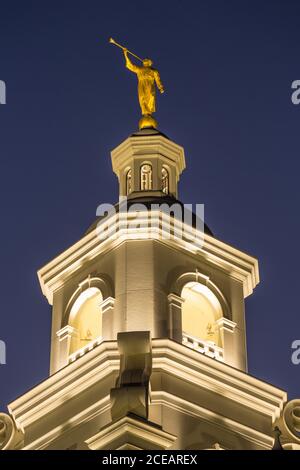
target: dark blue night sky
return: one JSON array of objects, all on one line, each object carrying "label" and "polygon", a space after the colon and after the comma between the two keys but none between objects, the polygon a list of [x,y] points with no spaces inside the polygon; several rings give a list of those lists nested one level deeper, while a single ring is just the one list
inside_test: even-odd
[{"label": "dark blue night sky", "polygon": [[185,147],[187,167],[181,179],[180,198],[185,203],[205,203],[206,220],[216,237],[257,257],[260,263],[261,283],[246,303],[249,373],[288,391],[290,398],[300,396],[300,367],[291,363],[291,342],[300,338],[300,317],[299,182],[300,162],[299,141],[300,107],[291,103],[291,82],[300,78],[300,2],[291,0],[235,1],[199,0],[148,2],[52,0],[34,1],[1,1],[0,6],[0,78],[7,84],[7,105],[0,105],[1,207],[1,281],[0,338],[7,344],[7,365],[0,365],[0,409],[48,376],[51,309],[40,290],[36,272],[43,265],[80,238],[95,218],[97,206],[103,202],[117,202],[117,181],[112,172],[109,151],[137,129],[139,115],[135,76],[125,69],[121,51],[107,43],[111,35],[143,57],[151,56],[160,73],[167,92],[159,98],[157,118],[162,132]]}]

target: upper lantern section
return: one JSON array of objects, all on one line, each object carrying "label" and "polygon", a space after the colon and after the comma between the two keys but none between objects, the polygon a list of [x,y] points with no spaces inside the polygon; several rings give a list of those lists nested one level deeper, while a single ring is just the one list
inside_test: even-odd
[{"label": "upper lantern section", "polygon": [[169,195],[178,198],[178,191],[177,187],[180,176],[185,167],[185,162],[184,149],[172,141],[155,129],[143,129],[129,137],[111,152],[112,165],[114,173],[117,175],[119,182],[119,193],[121,197],[128,197],[128,198],[160,196]]}]

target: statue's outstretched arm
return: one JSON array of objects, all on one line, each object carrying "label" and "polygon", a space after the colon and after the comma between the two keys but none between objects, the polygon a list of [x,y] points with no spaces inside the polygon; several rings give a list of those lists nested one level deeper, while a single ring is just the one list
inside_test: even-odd
[{"label": "statue's outstretched arm", "polygon": [[158,88],[161,93],[164,93],[164,87],[161,81],[159,73],[157,70],[155,70],[154,75],[155,81]]},{"label": "statue's outstretched arm", "polygon": [[135,73],[138,73],[139,67],[131,62],[131,60],[129,59],[127,50],[125,48],[124,53],[126,63],[126,67],[131,71]]}]

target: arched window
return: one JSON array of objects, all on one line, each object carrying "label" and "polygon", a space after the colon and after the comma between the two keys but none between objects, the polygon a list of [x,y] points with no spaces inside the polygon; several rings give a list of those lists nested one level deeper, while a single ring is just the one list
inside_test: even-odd
[{"label": "arched window", "polygon": [[132,190],[132,171],[133,170],[129,169],[126,174],[126,195],[130,194]]},{"label": "arched window", "polygon": [[162,169],[162,189],[163,193],[168,194],[169,194],[169,174],[168,170],[164,167]]},{"label": "arched window", "polygon": [[206,286],[197,282],[189,282],[184,287],[181,295],[184,300],[182,307],[182,330],[185,335],[213,343],[218,346],[223,347],[220,343],[219,331],[216,327],[216,321],[223,316],[222,308],[219,301],[213,292]]},{"label": "arched window", "polygon": [[69,354],[73,353],[87,345],[89,342],[93,341],[97,338],[101,337],[102,333],[102,318],[101,305],[103,298],[100,290],[95,287],[90,287],[81,293],[74,303],[70,311],[69,324],[76,330],[72,338]]},{"label": "arched window", "polygon": [[140,178],[140,182],[141,190],[152,190],[152,166],[149,164],[143,164],[141,167]]}]

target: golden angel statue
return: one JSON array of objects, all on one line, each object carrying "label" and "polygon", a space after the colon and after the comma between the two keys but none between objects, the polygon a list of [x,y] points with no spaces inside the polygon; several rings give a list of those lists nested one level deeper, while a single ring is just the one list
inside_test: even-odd
[{"label": "golden angel statue", "polygon": [[149,59],[143,59],[143,65],[139,66],[132,63],[128,56],[128,52],[126,48],[124,52],[126,63],[126,67],[131,71],[137,74],[138,82],[138,92],[139,102],[141,109],[142,115],[150,115],[156,111],[156,93],[155,84],[162,94],[164,90],[160,77],[160,76],[158,71],[152,67],[152,61]]},{"label": "golden angel statue", "polygon": [[[156,86],[162,94],[164,93],[164,89],[158,70],[152,67],[153,62],[149,59],[142,59],[131,52],[125,47],[121,46],[112,39],[110,39],[110,42],[122,48],[125,57],[126,67],[137,75],[138,83],[138,95],[142,116],[142,118],[139,123],[140,129],[147,128],[157,128],[157,121],[151,116],[156,110]],[[135,64],[129,59],[128,54],[132,55],[142,62],[141,66]]]}]

